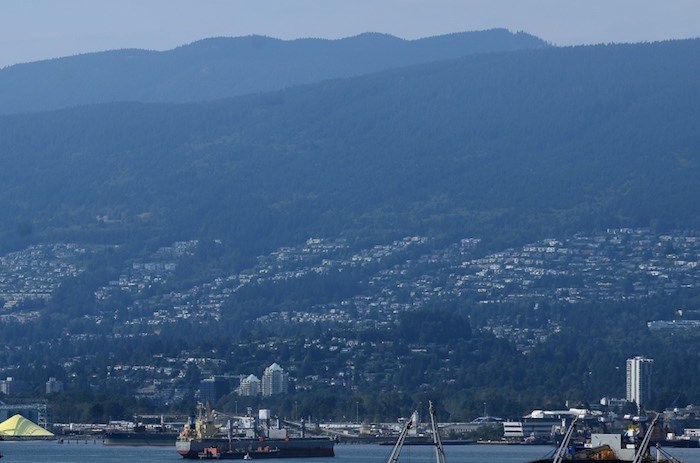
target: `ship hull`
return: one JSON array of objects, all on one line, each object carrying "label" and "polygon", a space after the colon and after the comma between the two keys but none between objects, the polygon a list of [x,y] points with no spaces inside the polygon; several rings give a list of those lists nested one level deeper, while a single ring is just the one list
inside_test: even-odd
[{"label": "ship hull", "polygon": [[103,443],[109,446],[172,446],[176,441],[178,437],[178,433],[137,432],[111,432],[106,434]]},{"label": "ship hull", "polygon": [[234,439],[230,441],[226,438],[221,439],[209,439],[177,440],[176,445],[176,450],[185,459],[215,458],[207,455],[215,455],[219,459],[243,459],[247,454],[252,459],[285,458],[334,457],[334,440],[327,438],[268,439],[264,440],[252,439]]}]

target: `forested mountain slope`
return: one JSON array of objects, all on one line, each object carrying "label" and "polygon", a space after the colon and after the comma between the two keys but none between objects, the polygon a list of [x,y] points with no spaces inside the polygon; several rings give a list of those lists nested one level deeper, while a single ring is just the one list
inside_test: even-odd
[{"label": "forested mountain slope", "polygon": [[396,67],[462,57],[469,54],[546,47],[546,42],[525,33],[512,33],[502,28],[484,31],[458,33],[409,41],[382,34],[365,34],[339,40],[305,39],[286,41],[260,36],[207,39],[164,52],[137,50],[121,50],[88,54],[12,66],[0,70],[0,114],[60,108],[84,104],[123,101],[162,102],[193,102],[280,89],[290,86],[317,82],[325,79],[349,77]]},{"label": "forested mountain slope", "polygon": [[135,240],[145,236],[221,238],[251,252],[314,235],[397,236],[414,233],[485,236],[503,243],[560,232],[615,226],[700,227],[700,152],[700,103],[700,40],[648,44],[557,48],[474,56],[264,94],[202,104],[106,104],[45,113],[0,117],[0,221],[5,244],[34,232],[34,239],[78,236],[99,240]]},{"label": "forested mountain slope", "polygon": [[[3,375],[30,381],[40,391],[48,375],[63,379],[75,394],[57,416],[81,416],[97,422],[134,413],[113,413],[90,391],[131,397],[141,385],[157,383],[151,372],[117,373],[114,364],[166,366],[159,381],[190,392],[178,402],[189,413],[201,372],[187,359],[213,357],[219,374],[249,374],[277,361],[292,367],[300,388],[278,404],[287,417],[295,401],[325,418],[345,416],[360,403],[379,417],[399,417],[399,408],[430,394],[448,402],[459,419],[476,416],[487,400],[494,413],[518,417],[529,409],[623,395],[625,357],[645,354],[655,359],[655,409],[696,401],[700,376],[686,366],[698,363],[696,332],[652,332],[646,322],[699,317],[697,271],[700,218],[700,103],[700,40],[661,43],[541,49],[476,55],[266,93],[198,103],[108,103],[40,113],[0,116],[0,253],[7,298],[2,314]],[[551,248],[558,265],[544,265]],[[83,403],[80,415],[68,405]]]}]

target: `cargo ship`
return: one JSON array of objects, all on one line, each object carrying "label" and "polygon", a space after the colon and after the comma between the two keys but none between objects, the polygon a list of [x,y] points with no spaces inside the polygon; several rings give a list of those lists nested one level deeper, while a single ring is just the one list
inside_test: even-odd
[{"label": "cargo ship", "polygon": [[178,438],[179,432],[175,429],[164,427],[148,428],[143,425],[137,425],[127,430],[123,429],[107,430],[104,436],[103,444],[111,446],[172,446]]},{"label": "cargo ship", "polygon": [[229,418],[226,426],[217,423],[213,413],[208,409],[205,413],[200,405],[197,418],[191,417],[176,441],[176,450],[184,459],[253,459],[286,458],[333,457],[335,440],[328,437],[306,437],[303,422],[300,436],[290,436],[287,429],[281,428],[279,420],[276,427],[272,426],[268,410],[260,410],[257,420],[250,415],[237,419],[235,424]]}]

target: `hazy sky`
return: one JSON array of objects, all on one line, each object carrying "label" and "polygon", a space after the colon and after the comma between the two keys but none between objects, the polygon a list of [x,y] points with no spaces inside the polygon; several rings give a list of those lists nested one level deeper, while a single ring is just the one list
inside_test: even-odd
[{"label": "hazy sky", "polygon": [[515,31],[523,30],[558,45],[647,41],[700,37],[700,0],[0,0],[0,66],[92,51],[125,48],[164,50],[207,37],[259,34],[285,39],[304,37],[341,38],[365,32],[383,32],[410,39],[454,32],[502,27]]}]

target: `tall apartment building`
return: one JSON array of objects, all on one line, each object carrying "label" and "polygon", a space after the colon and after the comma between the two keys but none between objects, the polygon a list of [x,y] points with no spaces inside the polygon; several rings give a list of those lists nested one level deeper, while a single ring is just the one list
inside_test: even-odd
[{"label": "tall apartment building", "polygon": [[262,396],[269,396],[277,394],[286,393],[288,385],[288,376],[282,368],[276,363],[274,363],[265,369],[262,380]]},{"label": "tall apartment building", "polygon": [[261,381],[254,375],[252,374],[247,377],[241,380],[240,384],[239,393],[242,396],[256,396],[260,393],[261,385]]},{"label": "tall apartment building", "polygon": [[57,381],[55,377],[50,377],[48,381],[46,382],[45,386],[45,390],[46,394],[58,393],[63,391],[64,389],[63,384],[61,381]]},{"label": "tall apartment building", "polygon": [[639,414],[649,402],[651,395],[651,381],[653,360],[640,356],[633,358],[627,359],[626,366],[626,398],[628,402],[636,402]]},{"label": "tall apartment building", "polygon": [[26,382],[17,380],[12,377],[7,377],[7,380],[0,380],[0,392],[6,395],[14,395],[18,393],[23,392],[28,389]]}]

